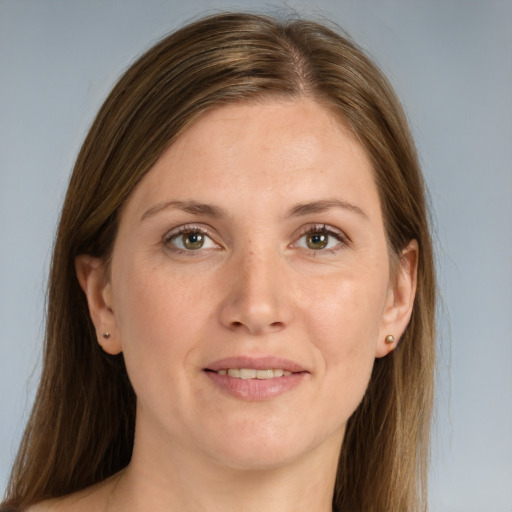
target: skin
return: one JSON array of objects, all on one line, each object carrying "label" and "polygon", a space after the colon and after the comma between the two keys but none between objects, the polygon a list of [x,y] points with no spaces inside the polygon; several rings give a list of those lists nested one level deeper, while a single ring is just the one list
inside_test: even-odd
[{"label": "skin", "polygon": [[[91,315],[104,351],[114,354],[122,351],[138,400],[134,454],[130,466],[107,482],[62,500],[46,503],[42,510],[82,510],[135,511],[330,510],[337,462],[346,423],[365,393],[375,358],[384,356],[397,345],[384,342],[387,334],[400,338],[410,318],[416,283],[417,247],[414,241],[405,248],[397,272],[392,274],[379,200],[369,158],[347,127],[326,108],[307,99],[224,106],[206,114],[170,147],[138,185],[123,208],[110,266],[107,270],[100,260],[84,255],[77,259],[77,275],[88,299]],[[299,384],[284,393],[260,401],[230,395],[211,380],[205,370],[213,361],[230,356],[278,356],[295,362],[304,369]],[[204,246],[188,251],[183,242],[195,241],[192,231],[202,230]],[[181,207],[188,201],[213,206],[222,213]],[[316,243],[321,235],[326,246]]]}]

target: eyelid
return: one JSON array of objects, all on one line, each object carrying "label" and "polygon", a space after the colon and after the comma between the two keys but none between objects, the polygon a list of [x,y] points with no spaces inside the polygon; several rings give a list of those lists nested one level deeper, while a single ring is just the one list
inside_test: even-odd
[{"label": "eyelid", "polygon": [[189,256],[196,256],[207,250],[213,249],[211,248],[200,248],[196,250],[184,250],[172,244],[172,240],[183,234],[195,233],[199,233],[209,238],[215,246],[215,248],[221,248],[221,246],[215,239],[208,228],[208,227],[195,224],[185,224],[176,227],[166,232],[162,238],[162,245],[169,250],[177,254],[185,254]]},{"label": "eyelid", "polygon": [[[334,253],[351,245],[351,241],[344,231],[331,225],[324,223],[311,223],[301,227],[296,233],[294,237],[295,241],[291,243],[289,247],[301,249],[314,255]],[[193,233],[199,233],[209,238],[214,245],[215,243],[215,249],[219,249],[223,247],[217,241],[208,226],[193,224],[186,224],[175,227],[166,232],[162,238],[162,245],[171,251],[177,254],[185,254],[189,256],[197,256],[205,251],[214,248],[202,248],[195,250],[184,250],[172,244],[172,240],[182,234]],[[315,233],[323,233],[336,239],[338,242],[335,247],[325,249],[313,249],[305,247],[298,247],[298,242],[306,235]]]},{"label": "eyelid", "polygon": [[335,247],[328,249],[314,249],[298,247],[315,255],[322,253],[332,253],[347,247],[351,246],[351,241],[344,231],[331,225],[323,223],[313,223],[301,227],[295,237],[295,241],[290,245],[293,247],[297,247],[298,242],[306,235],[317,233],[323,233],[333,237],[339,242]]},{"label": "eyelid", "polygon": [[163,237],[162,236],[162,241],[167,242],[173,238],[181,234],[188,233],[200,233],[205,235],[210,236],[209,230],[205,227],[199,226],[195,224],[184,224],[171,229],[165,233]]}]

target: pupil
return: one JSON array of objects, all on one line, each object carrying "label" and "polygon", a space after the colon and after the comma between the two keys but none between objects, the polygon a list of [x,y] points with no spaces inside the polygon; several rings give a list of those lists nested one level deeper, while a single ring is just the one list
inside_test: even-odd
[{"label": "pupil", "polygon": [[188,249],[195,250],[201,248],[204,242],[203,237],[203,235],[199,233],[191,233],[185,236],[184,239],[184,244]]},{"label": "pupil", "polygon": [[322,249],[326,247],[327,245],[328,237],[326,234],[316,233],[317,234],[312,234],[308,236],[308,246],[313,249]]}]

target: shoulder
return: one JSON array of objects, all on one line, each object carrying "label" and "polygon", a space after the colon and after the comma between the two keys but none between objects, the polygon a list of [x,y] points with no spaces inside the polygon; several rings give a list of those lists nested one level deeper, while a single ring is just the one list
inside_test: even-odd
[{"label": "shoulder", "polygon": [[104,509],[111,491],[113,482],[111,478],[105,481],[82,490],[65,496],[46,500],[33,505],[27,508],[24,512],[89,512]]},{"label": "shoulder", "polygon": [[56,503],[59,500],[46,500],[46,501],[38,503],[29,507],[24,511],[26,512],[52,512],[59,509],[55,509]]},{"label": "shoulder", "polygon": [[26,512],[47,512],[51,510],[52,509],[45,505],[46,501],[45,503],[39,503],[35,505],[31,506],[27,509],[26,508]]},{"label": "shoulder", "polygon": [[82,497],[82,493],[77,493],[61,498],[46,500],[31,506],[23,512],[82,512],[94,510],[101,510],[101,505],[92,495],[90,500],[86,497]]},{"label": "shoulder", "polygon": [[30,506],[23,512],[88,512],[102,510],[105,508],[110,495],[122,473],[122,471],[105,480],[82,490],[61,497],[49,499]]},{"label": "shoulder", "polygon": [[62,498],[50,499],[38,503],[27,508],[24,512],[75,512],[81,510],[76,507],[77,503],[76,496],[77,495],[73,494]]}]

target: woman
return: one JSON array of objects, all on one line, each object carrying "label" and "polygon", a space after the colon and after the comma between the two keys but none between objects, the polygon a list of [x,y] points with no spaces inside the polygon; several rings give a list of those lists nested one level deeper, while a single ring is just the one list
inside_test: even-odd
[{"label": "woman", "polygon": [[227,13],[199,20],[164,39],[137,61],[119,81],[101,109],[78,156],[63,209],[52,263],[43,371],[34,409],[18,454],[3,510],[57,511],[106,510],[262,510],[412,511],[425,509],[425,480],[433,380],[435,279],[422,178],[414,147],[401,107],[386,79],[353,43],[319,24],[298,20],[283,22],[264,16]]}]

